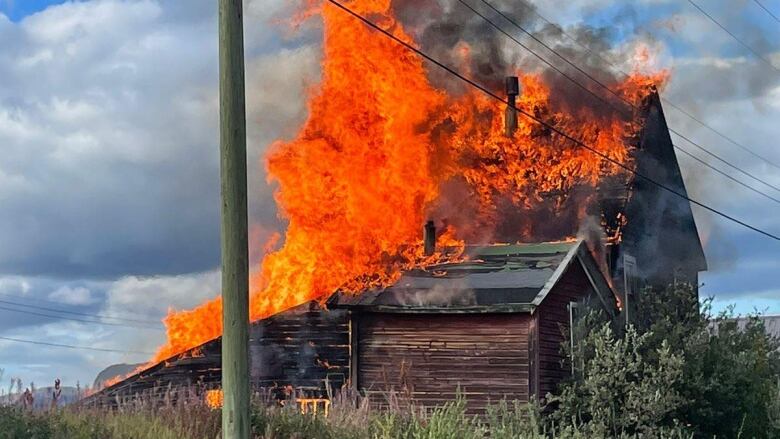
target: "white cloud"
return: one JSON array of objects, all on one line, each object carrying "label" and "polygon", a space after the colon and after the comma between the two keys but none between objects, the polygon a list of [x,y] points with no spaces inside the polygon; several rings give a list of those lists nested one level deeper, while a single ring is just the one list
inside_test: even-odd
[{"label": "white cloud", "polygon": [[[33,326],[25,325],[5,330],[1,335],[13,338],[84,347],[117,350],[121,352],[104,352],[43,346],[0,340],[0,357],[7,374],[22,377],[24,381],[49,382],[59,376],[65,385],[74,385],[77,380],[83,383],[91,383],[98,372],[109,365],[122,362],[135,363],[147,361],[166,338],[162,324],[129,322],[125,320],[119,322],[130,326],[116,326],[117,320],[102,320],[112,325],[104,325],[64,320],[54,321],[45,318],[43,323]],[[178,309],[189,308],[219,293],[220,276],[218,270],[186,275],[145,277],[129,276],[102,285],[105,289],[105,302],[93,312],[102,315],[149,322],[159,322],[171,307]],[[97,297],[84,287],[63,287],[47,295],[50,300],[67,301],[74,305],[85,305],[82,300]],[[25,281],[20,279],[0,278],[0,293],[18,291]],[[29,364],[44,364],[50,366],[45,368],[31,368]],[[31,318],[20,315],[22,322]],[[77,318],[92,320],[92,318],[78,316]]]},{"label": "white cloud", "polygon": [[84,287],[75,287],[63,286],[53,291],[48,295],[48,299],[54,301],[69,305],[87,305],[95,303],[97,299],[93,297],[90,290]]},{"label": "white cloud", "polygon": [[110,315],[133,315],[150,319],[158,319],[165,315],[169,309],[187,309],[217,295],[220,290],[220,275],[218,270],[186,275],[145,277],[131,276],[124,277],[112,283],[107,290],[104,312]]},{"label": "white cloud", "polygon": [[[209,0],[178,2],[144,0],[63,2],[15,23],[0,22],[0,124],[0,199],[7,214],[0,218],[0,272],[67,277],[175,274],[207,270],[218,264],[218,119],[216,6]],[[262,171],[261,152],[272,139],[287,134],[304,112],[302,91],[307,79],[315,78],[318,70],[316,39],[303,30],[300,42],[292,39],[286,25],[274,22],[279,14],[288,15],[298,2],[253,0],[246,6],[247,62],[252,198],[257,221],[276,224],[275,208]],[[279,52],[280,43],[289,48]]]}]

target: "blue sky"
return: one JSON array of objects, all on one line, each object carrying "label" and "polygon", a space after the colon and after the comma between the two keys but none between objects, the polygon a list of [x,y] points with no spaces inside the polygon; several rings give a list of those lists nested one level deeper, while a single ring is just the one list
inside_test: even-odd
[{"label": "blue sky", "polygon": [[[0,0],[0,29],[0,139],[0,200],[5,211],[0,220],[0,300],[136,320],[159,320],[170,308],[185,309],[217,294],[219,284],[217,115],[215,2],[211,0],[91,0],[76,2],[30,0]],[[780,78],[687,4],[678,0],[641,0],[629,2],[601,0],[552,0],[535,2],[542,14],[574,31],[584,24],[604,32],[613,47],[608,54],[620,63],[639,41],[654,50],[657,66],[671,69],[673,79],[664,95],[733,138],[780,163],[780,152],[774,146],[780,135]],[[320,48],[316,22],[293,33],[278,25],[278,18],[290,16],[290,0],[247,0],[246,7],[249,161],[258,164],[266,147],[277,138],[291,136],[305,116],[304,90],[318,79]],[[695,208],[698,227],[705,241],[710,270],[701,277],[703,296],[715,296],[717,310],[734,303],[741,313],[757,309],[780,314],[780,244]],[[96,324],[0,310],[0,336],[124,350],[151,351],[163,341],[158,324],[143,328]],[[98,371],[111,363],[144,361],[147,355],[73,351],[0,342],[0,366],[6,374],[46,384],[55,369],[65,384],[89,383]],[[690,196],[770,231],[780,234],[780,207],[721,178],[683,157],[680,161]],[[780,66],[780,26],[751,1],[698,1],[725,25]],[[668,123],[745,169],[780,187],[780,173],[734,147],[667,106]],[[252,234],[257,241],[280,227],[271,193],[260,165],[250,168]],[[780,14],[780,0],[766,1],[765,5]]]},{"label": "blue sky", "polygon": [[0,12],[7,16],[13,21],[18,21],[29,15],[43,10],[50,5],[64,3],[64,0],[0,0]]}]

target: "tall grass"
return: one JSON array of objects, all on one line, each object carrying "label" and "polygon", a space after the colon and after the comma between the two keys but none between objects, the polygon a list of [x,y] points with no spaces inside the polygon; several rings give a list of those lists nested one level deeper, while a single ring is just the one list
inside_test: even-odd
[{"label": "tall grass", "polygon": [[[544,423],[537,405],[510,401],[500,401],[490,407],[480,416],[468,415],[466,400],[460,397],[442,407],[427,409],[418,406],[399,404],[380,410],[371,407],[366,399],[349,395],[335,395],[329,416],[302,414],[293,401],[281,405],[259,397],[253,405],[251,421],[254,439],[447,439],[451,438],[474,439],[535,439],[552,438],[585,439],[584,434],[572,429],[556,431]],[[220,437],[221,413],[196,401],[182,400],[175,403],[153,403],[149,400],[124,403],[111,410],[79,407],[71,407],[53,411],[33,413],[16,408],[0,407],[0,439],[216,439]],[[690,438],[679,434],[679,439]],[[389,400],[398,396],[388,395]]]}]

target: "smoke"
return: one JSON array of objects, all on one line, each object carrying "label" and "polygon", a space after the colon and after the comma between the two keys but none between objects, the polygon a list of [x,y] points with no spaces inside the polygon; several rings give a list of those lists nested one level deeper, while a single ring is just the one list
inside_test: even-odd
[{"label": "smoke", "polygon": [[[604,127],[615,121],[629,122],[636,116],[629,106],[594,81],[616,92],[626,78],[610,64],[623,66],[631,63],[635,52],[634,45],[613,46],[608,29],[579,24],[565,30],[577,40],[572,40],[560,27],[542,22],[535,12],[535,6],[526,1],[489,0],[490,4],[511,18],[511,23],[478,0],[452,0],[430,1],[394,0],[393,5],[395,16],[424,52],[498,94],[504,96],[504,77],[534,73],[551,92],[543,107],[533,107],[536,116],[556,124],[560,113],[577,120],[592,122]],[[528,193],[537,192],[520,204],[516,193],[493,194],[493,212],[480,211],[480,205],[468,196],[469,183],[457,176],[440,187],[440,196],[429,210],[429,216],[458,231],[458,237],[473,243],[555,240],[574,236],[579,229],[586,206],[592,204],[595,186],[574,184],[561,190],[544,192],[531,187],[534,176],[528,174]],[[466,84],[440,68],[429,64],[427,71],[430,83],[455,98],[474,91]],[[447,136],[460,128],[450,118],[430,127],[434,146],[447,141]],[[550,147],[562,150],[578,148],[575,144],[542,140],[538,147]],[[512,22],[528,30],[550,50],[518,30]],[[492,115],[473,111],[474,119],[484,117],[482,124],[489,125]],[[535,137],[552,139],[549,130],[538,128]],[[538,56],[521,47],[506,34],[533,50]],[[513,157],[497,157],[496,161],[513,160]],[[520,90],[531,95],[534,90]],[[489,23],[474,10],[494,23]],[[584,50],[582,44],[593,50]],[[603,57],[610,58],[606,64]]]},{"label": "smoke", "polygon": [[[455,0],[445,0],[441,2],[429,2],[421,11],[417,0],[395,0],[394,5],[396,16],[425,52],[447,65],[460,66],[470,77],[494,90],[500,90],[504,77],[513,74],[515,68],[520,62],[519,54],[506,45],[503,39],[499,39],[499,33],[491,25]],[[449,74],[439,69],[431,68],[430,72],[432,83],[446,86],[452,91],[461,90],[462,84],[453,83],[452,78]]]},{"label": "smoke", "polygon": [[[424,7],[416,0],[397,0],[393,3],[396,15],[424,52],[449,66],[457,66],[458,71],[498,94],[503,94],[504,77],[516,75],[520,72],[539,74],[554,92],[550,103],[553,109],[575,114],[584,106],[588,108],[588,113],[612,118],[616,112],[625,116],[632,115],[626,105],[581,72],[583,71],[597,81],[614,90],[623,74],[610,68],[602,57],[607,56],[610,64],[626,65],[632,59],[634,53],[621,51],[611,43],[608,29],[579,24],[565,31],[575,37],[576,42],[567,36],[562,28],[542,22],[535,12],[535,6],[527,1],[489,0],[490,4],[512,20],[505,19],[478,0],[444,0],[436,2],[424,2]],[[443,70],[430,65],[429,72],[431,83],[454,94],[461,93],[470,87]],[[514,24],[521,26],[560,55],[560,57],[519,30]],[[471,10],[469,6],[503,30],[505,34]],[[512,40],[506,33],[539,55],[535,55]],[[593,49],[585,51],[581,45]],[[540,57],[552,65],[547,65]]]},{"label": "smoke", "polygon": [[446,306],[463,306],[476,305],[477,301],[475,291],[462,279],[454,279],[450,278],[446,285],[442,283],[436,283],[430,288],[419,290],[390,290],[393,302],[402,306],[411,306],[420,307],[433,306],[437,307]]}]

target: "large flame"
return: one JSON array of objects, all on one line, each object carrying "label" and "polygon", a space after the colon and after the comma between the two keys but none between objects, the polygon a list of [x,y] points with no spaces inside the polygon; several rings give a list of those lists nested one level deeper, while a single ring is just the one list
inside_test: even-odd
[{"label": "large flame", "polygon": [[[309,94],[308,118],[293,141],[276,141],[265,158],[270,182],[278,185],[275,199],[288,225],[281,250],[267,254],[251,281],[250,318],[259,319],[311,300],[323,300],[338,290],[357,293],[367,288],[391,284],[404,269],[423,262],[421,226],[430,215],[445,228],[444,240],[450,245],[509,236],[516,240],[553,239],[573,235],[594,188],[605,175],[617,175],[621,169],[521,115],[514,138],[504,136],[504,107],[474,89],[450,95],[430,82],[426,66],[419,57],[326,2],[307,12],[323,19],[324,40],[321,84]],[[619,163],[630,164],[630,138],[637,128],[628,118],[592,112],[586,104],[554,108],[550,101],[550,89],[539,76],[517,72],[523,86],[518,107],[573,135]],[[152,360],[156,362],[221,335],[221,300],[217,298],[189,311],[172,311],[165,319],[169,339]],[[352,0],[348,6],[408,43],[417,44],[391,14],[391,0]],[[638,74],[616,86],[626,98],[638,102],[658,78]],[[453,49],[468,58],[470,48],[464,43]],[[508,215],[506,211],[523,212],[523,215]]]}]

